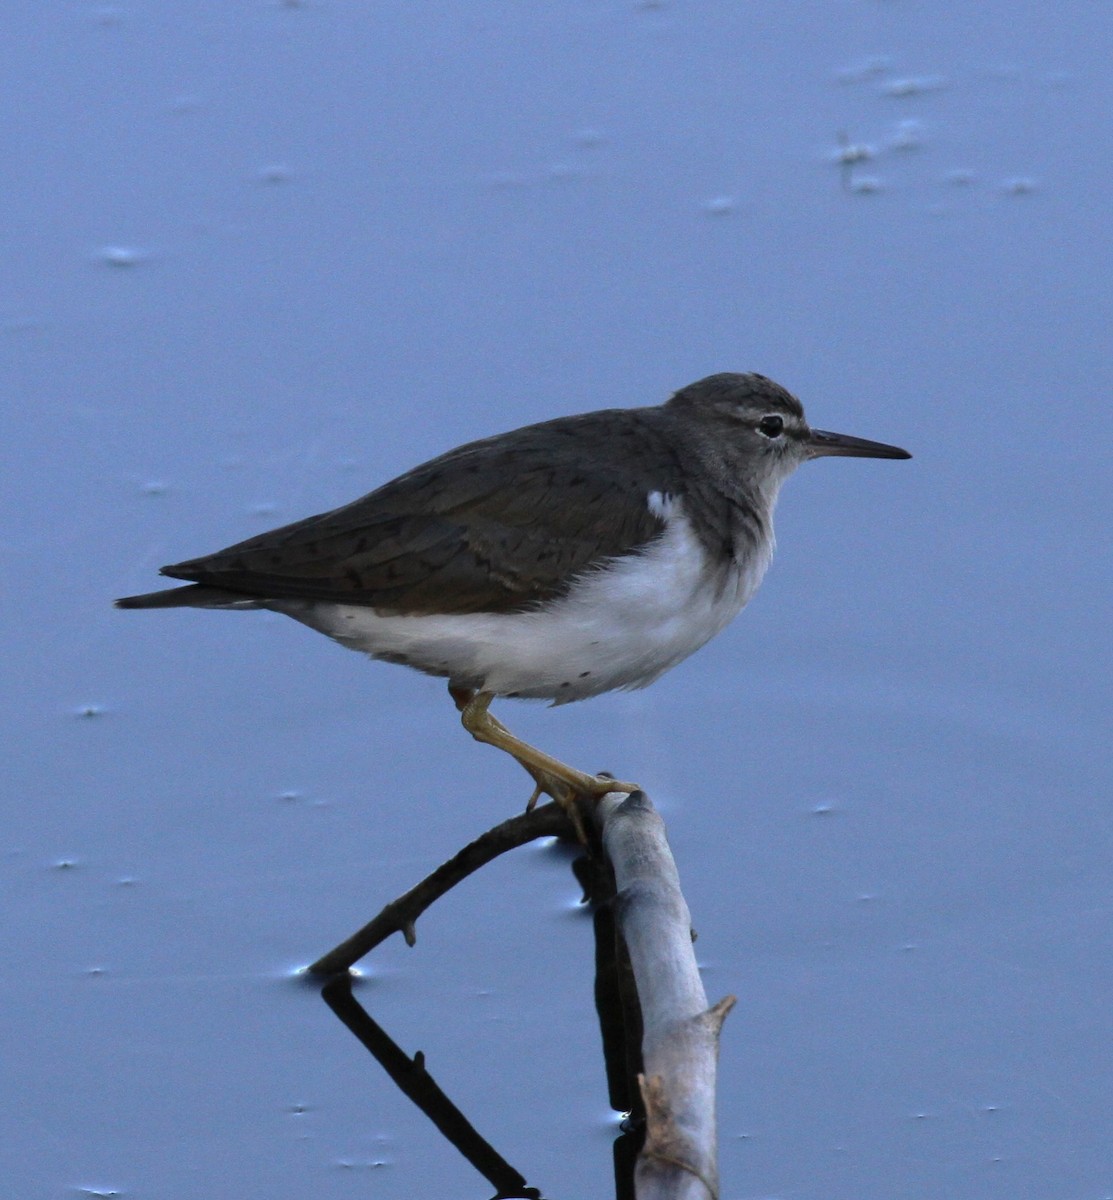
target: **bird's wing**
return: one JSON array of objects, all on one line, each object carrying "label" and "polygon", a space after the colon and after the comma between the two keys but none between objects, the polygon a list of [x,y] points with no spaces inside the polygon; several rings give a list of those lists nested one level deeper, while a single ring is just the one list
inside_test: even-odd
[{"label": "bird's wing", "polygon": [[[610,435],[633,427],[636,441],[651,437],[653,430],[630,426],[630,412],[591,413],[596,422],[558,420],[459,448],[413,470],[345,507],[265,533],[212,555],[163,568],[163,574],[261,598],[300,598],[371,606],[385,612],[416,614],[518,611],[563,593],[570,577],[608,559],[638,550],[662,532],[662,520],[648,508],[646,488],[621,463]],[[605,458],[601,443],[611,445]]]}]

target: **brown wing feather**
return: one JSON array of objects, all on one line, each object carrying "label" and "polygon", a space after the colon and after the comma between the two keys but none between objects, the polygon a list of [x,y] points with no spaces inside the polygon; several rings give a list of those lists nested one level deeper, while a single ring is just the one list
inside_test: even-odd
[{"label": "brown wing feather", "polygon": [[415,469],[345,507],[265,533],[217,553],[164,568],[164,574],[265,598],[301,598],[359,604],[401,613],[514,611],[562,593],[570,577],[604,560],[637,550],[658,535],[663,524],[647,507],[646,487],[622,464],[627,455],[615,452],[613,439],[656,440],[655,430],[630,410],[612,410],[570,420],[562,419],[462,447]]}]

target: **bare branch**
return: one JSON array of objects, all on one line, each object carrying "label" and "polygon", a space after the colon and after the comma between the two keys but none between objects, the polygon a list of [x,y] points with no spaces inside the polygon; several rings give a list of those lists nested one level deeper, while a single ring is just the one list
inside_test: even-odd
[{"label": "bare branch", "polygon": [[401,932],[410,946],[416,941],[415,921],[428,907],[466,877],[500,855],[540,837],[572,835],[573,829],[568,817],[558,804],[549,803],[503,822],[473,841],[402,896],[389,903],[366,925],[309,966],[309,973],[326,976],[345,971],[393,933]]}]

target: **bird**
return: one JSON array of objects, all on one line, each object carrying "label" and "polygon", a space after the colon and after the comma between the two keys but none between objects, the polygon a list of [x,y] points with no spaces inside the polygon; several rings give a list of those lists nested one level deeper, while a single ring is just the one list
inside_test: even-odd
[{"label": "bird", "polygon": [[187,585],[116,600],[123,609],[269,610],[282,613],[369,657],[445,678],[467,732],[513,756],[535,779],[530,808],[543,792],[568,805],[612,791],[636,791],[638,785],[580,771],[513,735],[488,709],[495,697],[543,700],[560,704],[649,685],[724,629],[754,595],[770,563],[774,547],[773,512],[782,483],[804,462],[825,456],[907,459],[910,453],[895,446],[811,428],[798,397],[761,374],[724,372],[691,383],[657,406],[609,409],[556,418],[462,445],[414,468],[349,504],[249,538],[211,554],[164,566],[160,573]]}]

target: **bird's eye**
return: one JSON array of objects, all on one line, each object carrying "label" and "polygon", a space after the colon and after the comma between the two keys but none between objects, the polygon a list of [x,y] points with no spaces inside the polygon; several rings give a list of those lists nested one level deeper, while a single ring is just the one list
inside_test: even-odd
[{"label": "bird's eye", "polygon": [[780,436],[784,430],[784,419],[778,415],[766,415],[759,422],[757,427],[760,433],[770,439],[774,439]]}]

